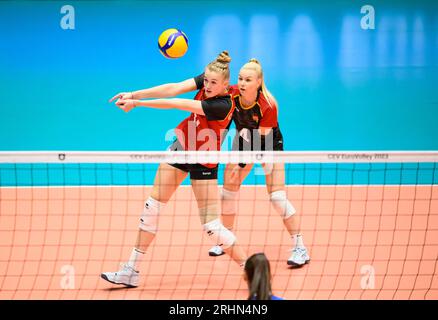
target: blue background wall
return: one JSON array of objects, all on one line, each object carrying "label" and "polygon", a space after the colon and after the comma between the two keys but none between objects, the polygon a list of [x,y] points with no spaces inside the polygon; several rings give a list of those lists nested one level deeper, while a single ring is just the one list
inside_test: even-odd
[{"label": "blue background wall", "polygon": [[[0,1],[0,150],[164,150],[168,145],[164,135],[188,115],[184,112],[138,109],[126,114],[107,101],[117,92],[139,89],[167,82],[180,81],[198,74],[221,50],[228,49],[232,57],[232,79],[236,82],[239,67],[251,57],[257,57],[264,67],[267,85],[279,102],[281,127],[284,135],[286,150],[438,150],[438,4],[434,1],[412,1],[371,1],[244,1],[237,4],[231,1],[93,1]],[[182,29],[189,37],[189,51],[182,59],[173,60],[165,59],[157,50],[157,38],[162,31],[171,27]],[[375,10],[375,30],[361,29],[361,6],[371,3]],[[62,5],[72,5],[75,10],[75,30],[63,30],[60,26]]]}]

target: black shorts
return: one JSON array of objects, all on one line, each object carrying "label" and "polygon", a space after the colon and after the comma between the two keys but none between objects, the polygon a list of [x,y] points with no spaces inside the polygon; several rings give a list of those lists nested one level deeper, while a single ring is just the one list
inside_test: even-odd
[{"label": "black shorts", "polygon": [[[283,135],[281,134],[280,127],[275,127],[277,128],[272,128],[271,132],[267,135],[265,137],[262,143],[261,148],[254,148],[254,146],[243,139],[240,135],[236,135],[236,136],[233,142],[233,150],[238,151],[284,151],[283,142]],[[239,163],[239,167],[244,168],[246,167],[246,163]]]},{"label": "black shorts", "polygon": [[[261,146],[261,151],[284,151],[283,137],[279,127],[274,127],[271,131],[265,138]],[[256,151],[260,150],[260,148],[255,149],[253,145],[244,140],[240,135],[236,135],[236,136],[233,142],[233,150],[238,151]],[[239,163],[239,167],[243,168],[247,165],[243,163]]]},{"label": "black shorts", "polygon": [[[181,170],[190,174],[190,179],[195,180],[217,180],[218,166],[217,164],[214,168],[209,168],[198,163],[194,164],[167,163],[171,166]],[[178,140],[175,140],[173,144],[167,149],[170,151],[183,151],[182,147]]]},{"label": "black shorts", "polygon": [[283,137],[279,127],[274,127],[276,128],[272,128],[271,132],[264,137],[261,147],[260,144],[258,147],[253,145],[252,141],[247,141],[243,139],[240,135],[236,135],[233,141],[233,148],[232,146],[233,151],[284,151]]}]

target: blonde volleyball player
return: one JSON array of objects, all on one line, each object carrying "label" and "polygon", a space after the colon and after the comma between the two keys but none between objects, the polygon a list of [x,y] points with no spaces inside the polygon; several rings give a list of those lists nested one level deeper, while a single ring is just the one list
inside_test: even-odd
[{"label": "blonde volleyball player", "polygon": [[[277,102],[264,84],[262,67],[256,59],[252,59],[240,69],[237,86],[231,86],[232,97],[235,107],[233,118],[238,132],[233,143],[233,150],[254,150],[255,135],[259,135],[262,149],[266,150],[283,151],[283,138],[278,123],[278,117]],[[271,204],[282,219],[285,226],[294,241],[292,252],[286,263],[293,267],[300,267],[309,262],[310,258],[300,233],[300,221],[295,209],[287,198],[285,188],[285,172],[284,165],[279,162],[268,168],[265,164],[266,185]],[[222,220],[226,228],[232,230],[237,210],[237,197],[240,187],[252,168],[252,164],[227,164],[224,174],[224,185],[221,196],[222,206]],[[208,251],[210,256],[218,256],[223,254],[223,250],[219,246],[215,246]]]},{"label": "blonde volleyball player", "polygon": [[[235,235],[224,227],[218,216],[218,207],[217,164],[160,164],[155,179],[151,195],[147,200],[141,215],[137,239],[128,261],[124,263],[119,271],[102,273],[100,277],[112,283],[124,285],[128,287],[136,287],[139,283],[139,277],[138,264],[155,237],[160,213],[183,180],[190,174],[192,188],[197,200],[201,222],[205,231],[213,242],[218,245],[235,261],[243,267],[247,257],[243,249],[237,245]],[[190,116],[181,122],[177,129],[177,138],[170,149],[175,151],[182,150],[198,150],[202,143],[198,141],[188,141],[190,135],[188,133],[190,125],[196,128],[196,137],[202,129],[209,129],[214,131],[217,139],[216,150],[220,150],[221,139],[220,130],[226,128],[230,123],[234,107],[228,93],[229,75],[229,63],[231,59],[225,50],[218,57],[205,68],[205,72],[200,76],[177,83],[170,83],[130,93],[119,93],[109,101],[117,100],[116,105],[128,113],[132,108],[141,106],[164,109],[170,109],[174,108],[191,112]],[[140,100],[138,99],[171,97],[194,90],[198,90],[194,100],[186,99],[170,99]]]}]

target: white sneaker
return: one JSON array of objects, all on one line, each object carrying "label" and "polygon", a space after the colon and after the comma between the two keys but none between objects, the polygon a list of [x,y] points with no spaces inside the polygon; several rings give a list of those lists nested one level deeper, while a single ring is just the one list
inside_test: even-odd
[{"label": "white sneaker", "polygon": [[310,257],[309,257],[307,249],[304,247],[295,247],[292,251],[292,253],[288,260],[287,259],[287,264],[293,267],[300,267],[310,262]]},{"label": "white sneaker", "polygon": [[116,284],[120,284],[124,285],[128,287],[137,287],[139,282],[139,272],[135,270],[131,267],[126,264],[121,264],[122,269],[116,272],[106,272],[101,274],[101,278],[102,278],[107,281]]},{"label": "white sneaker", "polygon": [[219,246],[213,246],[209,251],[209,256],[220,256],[224,254],[225,253],[221,247]]}]

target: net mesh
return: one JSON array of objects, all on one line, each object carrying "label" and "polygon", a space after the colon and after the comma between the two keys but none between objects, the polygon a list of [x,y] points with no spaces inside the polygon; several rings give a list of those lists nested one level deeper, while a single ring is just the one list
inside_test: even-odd
[{"label": "net mesh", "polygon": [[[219,185],[223,182],[223,164],[241,162],[258,163],[241,188],[238,197],[238,210],[233,231],[248,254],[264,252],[270,260],[273,277],[273,293],[286,299],[438,299],[438,153],[430,152],[393,153],[389,152],[309,153],[282,152],[273,154],[252,152],[243,153],[225,152],[205,154],[199,153],[137,153],[23,152],[3,153],[0,158],[0,299],[246,299],[248,292],[241,268],[226,255],[215,257],[207,256],[212,244],[202,230],[196,200],[188,180],[179,188],[160,214],[158,234],[139,265],[141,279],[138,288],[114,290],[115,286],[98,277],[102,271],[118,271],[119,263],[127,260],[135,242],[140,214],[145,201],[150,194],[158,164],[168,162],[220,162]],[[300,218],[301,233],[311,258],[310,263],[299,269],[290,269],[286,262],[294,245],[278,214],[271,206],[265,184],[265,177],[259,163],[283,163],[285,170],[285,189]]]}]

